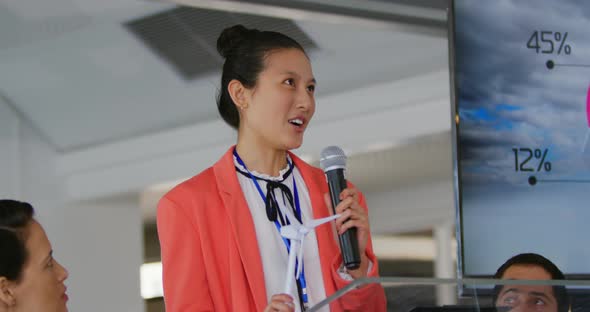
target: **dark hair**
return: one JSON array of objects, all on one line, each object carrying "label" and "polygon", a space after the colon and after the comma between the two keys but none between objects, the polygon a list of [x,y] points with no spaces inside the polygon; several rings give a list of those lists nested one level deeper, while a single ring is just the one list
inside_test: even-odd
[{"label": "dark hair", "polygon": [[15,281],[19,279],[26,261],[27,255],[25,244],[27,233],[27,227],[33,219],[34,211],[33,207],[28,203],[11,200],[0,200],[0,276],[6,277],[7,279]]},{"label": "dark hair", "polygon": [[239,81],[247,88],[252,88],[256,86],[258,76],[264,69],[265,65],[264,60],[271,52],[281,49],[297,49],[305,53],[303,47],[295,40],[283,34],[272,31],[262,31],[255,29],[249,29],[241,25],[237,25],[224,29],[217,40],[217,49],[219,53],[225,60],[221,80],[221,88],[217,97],[217,104],[219,113],[226,123],[236,129],[239,129],[239,114],[235,104],[231,98],[228,91],[228,84],[234,79]]},{"label": "dark hair", "polygon": [[[512,257],[499,267],[494,276],[495,279],[501,279],[507,270],[514,265],[535,266],[542,268],[550,275],[552,280],[565,280],[565,276],[555,264],[541,255],[533,253],[523,253]],[[552,287],[556,299],[559,312],[565,312],[569,310],[569,302],[566,289],[564,286],[556,285]],[[497,285],[494,289],[493,302],[495,303],[504,285]]]}]

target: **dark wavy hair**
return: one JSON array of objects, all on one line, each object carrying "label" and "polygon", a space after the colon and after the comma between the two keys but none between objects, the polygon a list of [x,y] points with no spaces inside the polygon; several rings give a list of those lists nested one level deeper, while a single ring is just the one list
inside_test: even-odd
[{"label": "dark wavy hair", "polygon": [[27,236],[27,226],[32,222],[34,214],[34,209],[29,203],[12,200],[4,199],[0,201],[0,276],[4,276],[9,280],[15,281],[19,280],[28,256],[25,244]]},{"label": "dark wavy hair", "polygon": [[[565,276],[555,264],[541,255],[533,253],[523,253],[512,257],[499,267],[493,278],[496,279],[502,279],[506,271],[511,267],[515,265],[534,266],[542,268],[550,275],[552,280],[564,280]],[[567,312],[569,309],[569,300],[566,288],[563,286],[556,285],[552,286],[554,295],[556,299],[558,308],[558,312]],[[494,289],[493,302],[495,303],[502,289],[506,285],[496,285]]]},{"label": "dark wavy hair", "polygon": [[239,129],[239,113],[234,102],[231,98],[228,91],[228,84],[234,79],[239,81],[247,88],[252,88],[256,86],[257,80],[259,75],[265,68],[265,58],[272,52],[282,49],[297,49],[305,53],[303,47],[295,40],[281,33],[270,31],[262,31],[255,29],[249,29],[241,25],[234,25],[223,30],[217,41],[217,49],[219,53],[225,60],[222,73],[221,82],[221,87],[217,96],[217,105],[219,113],[226,123],[235,129]]}]

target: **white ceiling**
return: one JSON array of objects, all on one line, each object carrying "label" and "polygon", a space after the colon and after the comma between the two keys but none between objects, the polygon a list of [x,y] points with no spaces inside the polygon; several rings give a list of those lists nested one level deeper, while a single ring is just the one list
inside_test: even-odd
[{"label": "white ceiling", "polygon": [[[97,1],[89,0],[20,0],[0,2],[0,94],[60,152],[70,152],[218,118],[214,98],[218,82],[218,74],[187,82],[179,76],[124,28],[121,23],[175,7],[161,2],[122,0]],[[324,21],[301,19],[296,22],[319,46],[319,50],[311,54],[315,75],[319,81],[318,106],[323,96],[388,81],[392,81],[446,69],[447,65],[447,53],[446,38],[412,32],[405,32],[386,24],[360,23],[354,20]]]}]

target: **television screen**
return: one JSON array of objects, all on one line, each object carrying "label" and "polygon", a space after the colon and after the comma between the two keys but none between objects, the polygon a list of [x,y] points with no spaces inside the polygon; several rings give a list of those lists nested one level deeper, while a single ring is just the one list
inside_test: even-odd
[{"label": "television screen", "polygon": [[570,278],[589,277],[590,269],[590,117],[590,1],[569,0],[454,0],[450,9],[450,58],[453,93],[456,195],[458,211],[459,271],[463,277],[492,276],[501,264],[516,254],[530,252],[541,254],[551,260]]}]

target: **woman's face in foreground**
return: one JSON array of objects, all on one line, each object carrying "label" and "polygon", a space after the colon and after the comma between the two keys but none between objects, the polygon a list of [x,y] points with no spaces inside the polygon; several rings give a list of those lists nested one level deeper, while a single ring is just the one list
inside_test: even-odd
[{"label": "woman's face in foreground", "polygon": [[66,305],[68,298],[66,291],[67,288],[64,283],[68,276],[67,270],[55,260],[52,255],[52,248],[45,232],[41,226],[37,221],[33,220],[28,226],[26,240],[27,259],[20,280],[16,282],[12,288],[15,300],[15,306],[17,311],[52,311],[59,312],[68,311]]}]

